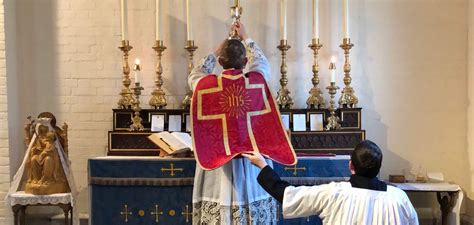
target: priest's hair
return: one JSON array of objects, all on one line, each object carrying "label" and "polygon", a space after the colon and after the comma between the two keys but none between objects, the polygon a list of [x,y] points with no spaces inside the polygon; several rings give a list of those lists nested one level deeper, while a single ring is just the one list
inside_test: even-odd
[{"label": "priest's hair", "polygon": [[383,156],[381,151],[379,147],[373,142],[369,140],[364,140],[356,146],[351,156],[352,165],[353,165],[356,176],[357,175],[369,178],[373,178],[377,176],[380,170]]},{"label": "priest's hair", "polygon": [[219,62],[225,70],[226,69],[242,69],[245,67],[246,61],[246,51],[245,47],[240,40],[234,39],[227,39],[223,44],[219,53]]}]

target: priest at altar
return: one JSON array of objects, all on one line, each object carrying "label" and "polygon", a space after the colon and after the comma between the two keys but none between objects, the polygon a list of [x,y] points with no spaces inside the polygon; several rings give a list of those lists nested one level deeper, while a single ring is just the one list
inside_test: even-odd
[{"label": "priest at altar", "polygon": [[[255,181],[259,169],[251,165],[250,161],[244,158],[237,158],[216,169],[212,170],[203,170],[200,166],[196,166],[193,195],[193,224],[276,224],[277,220],[276,215],[277,205],[275,199],[265,192]],[[241,23],[231,28],[236,30],[243,42],[233,39],[229,40],[225,40],[215,52],[208,55],[194,68],[189,77],[189,81],[190,87],[195,88],[203,77],[211,74],[217,61],[224,69],[223,74],[232,75],[238,75],[242,73],[248,61],[249,67],[249,71],[260,74],[268,80],[271,74],[269,64],[263,52],[254,41],[247,36],[244,26]],[[272,165],[271,161],[267,160],[268,164]]]}]

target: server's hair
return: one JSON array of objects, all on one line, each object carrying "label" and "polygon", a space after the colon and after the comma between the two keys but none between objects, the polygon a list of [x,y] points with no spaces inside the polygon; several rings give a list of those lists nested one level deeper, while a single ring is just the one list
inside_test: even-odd
[{"label": "server's hair", "polygon": [[369,140],[365,140],[358,144],[355,148],[351,156],[352,165],[353,165],[356,176],[357,175],[369,178],[373,178],[377,176],[380,170],[383,156],[381,151],[379,147],[373,142]]},{"label": "server's hair", "polygon": [[245,67],[246,61],[246,50],[244,45],[239,40],[235,39],[229,39],[225,41],[224,41],[223,45],[219,53],[219,61],[225,70],[226,69],[232,69],[230,68],[238,69],[242,69]]}]

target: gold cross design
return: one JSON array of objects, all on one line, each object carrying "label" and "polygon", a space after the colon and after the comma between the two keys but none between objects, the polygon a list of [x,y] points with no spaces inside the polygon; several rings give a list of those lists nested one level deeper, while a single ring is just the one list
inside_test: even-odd
[{"label": "gold cross design", "polygon": [[153,217],[155,217],[155,223],[159,223],[159,216],[162,215],[163,215],[163,214],[162,210],[160,213],[159,208],[159,206],[157,205],[155,205],[155,211],[151,211],[150,214]]},{"label": "gold cross design", "polygon": [[189,216],[192,216],[192,212],[189,212],[189,206],[187,205],[184,207],[186,208],[184,212],[181,212],[182,216],[185,216],[186,219],[186,223],[189,223]]},{"label": "gold cross design", "polygon": [[163,172],[166,171],[170,171],[170,175],[173,176],[176,174],[173,172],[178,171],[183,172],[183,168],[174,168],[174,163],[170,163],[170,168],[161,168],[162,173]]},{"label": "gold cross design", "polygon": [[132,215],[132,214],[133,213],[128,211],[128,206],[126,203],[124,206],[124,211],[120,212],[120,216],[121,214],[124,218],[124,220],[127,224],[128,222],[128,217]]},{"label": "gold cross design", "polygon": [[301,170],[305,171],[306,169],[306,167],[296,167],[297,165],[292,166],[294,167],[285,167],[284,169],[285,171],[289,170],[293,170],[293,173],[291,173],[295,176],[297,176],[297,170]]}]

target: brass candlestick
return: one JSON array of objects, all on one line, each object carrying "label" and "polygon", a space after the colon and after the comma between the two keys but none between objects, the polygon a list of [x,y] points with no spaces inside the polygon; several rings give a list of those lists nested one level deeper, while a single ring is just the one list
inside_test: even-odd
[{"label": "brass candlestick", "polygon": [[132,93],[129,87],[131,83],[130,77],[129,76],[130,72],[130,68],[128,62],[129,51],[133,48],[133,47],[129,45],[129,41],[127,40],[122,40],[121,44],[123,44],[118,48],[123,51],[123,57],[122,61],[123,75],[122,83],[123,85],[122,89],[120,93],[121,97],[118,102],[118,107],[121,108],[126,109],[131,107],[133,102],[133,100]]},{"label": "brass candlestick", "polygon": [[281,86],[280,90],[278,92],[276,100],[280,108],[285,108],[290,109],[294,103],[292,99],[289,94],[290,94],[289,90],[286,87],[288,81],[287,77],[286,52],[292,47],[288,45],[287,40],[280,40],[280,45],[276,47],[281,51],[282,59],[282,63],[280,68],[281,74],[280,84]]},{"label": "brass candlestick", "polygon": [[[188,73],[188,77],[189,76],[194,66],[193,61],[194,53],[197,49],[198,47],[194,45],[194,41],[192,40],[188,40],[186,45],[185,48],[188,51],[189,55]],[[185,109],[189,109],[190,107],[193,92],[191,90],[187,92],[185,97],[183,101],[182,102],[182,108]]]},{"label": "brass candlestick", "polygon": [[321,91],[318,86],[320,80],[318,75],[319,71],[319,67],[318,58],[319,50],[322,46],[319,42],[319,38],[315,39],[312,39],[312,42],[308,47],[312,49],[313,51],[313,64],[312,69],[313,75],[312,82],[313,86],[310,90],[309,92],[310,96],[308,98],[306,102],[308,108],[312,109],[316,108],[317,109],[322,108],[325,106],[325,102]]},{"label": "brass candlestick", "polygon": [[342,91],[342,94],[339,100],[339,107],[346,108],[354,108],[358,102],[358,98],[354,94],[355,92],[351,86],[350,85],[352,80],[350,75],[351,67],[349,60],[350,49],[354,46],[351,42],[350,44],[350,38],[345,38],[344,37],[343,42],[340,46],[344,51],[345,56],[344,71],[345,76],[344,77],[344,82],[345,86]]},{"label": "brass candlestick", "polygon": [[163,82],[162,76],[163,70],[161,61],[163,52],[166,48],[163,44],[163,40],[156,40],[155,46],[151,47],[156,51],[157,55],[156,74],[155,84],[155,88],[151,94],[152,95],[149,101],[149,105],[154,108],[157,109],[163,109],[167,104],[166,97],[165,99],[166,94],[162,88]]},{"label": "brass candlestick", "polygon": [[[331,82],[329,86],[325,89],[329,89],[330,99],[329,105],[330,104],[328,109],[330,113],[330,115],[331,116],[327,117],[327,124],[325,130],[335,130],[340,129],[341,126],[339,122],[341,120],[335,114],[335,110],[336,110],[334,98],[336,93],[339,88],[339,87],[335,85],[335,82]],[[331,65],[333,65],[332,62]]]},{"label": "brass candlestick", "polygon": [[[231,8],[231,16],[233,20],[233,25],[239,24],[242,13],[242,8],[239,3],[239,0],[235,0],[234,4]],[[229,34],[229,39],[236,39],[240,40],[241,39],[236,30],[232,30]]]},{"label": "brass candlestick", "polygon": [[[132,119],[132,123],[129,130],[132,131],[142,131],[144,130],[144,126],[142,124],[142,119],[140,116],[140,111],[141,111],[139,98],[141,94],[141,90],[145,89],[144,88],[140,86],[140,82],[136,82],[134,88],[132,88],[135,96],[135,98],[133,101],[132,110],[134,111],[134,115]],[[138,69],[139,71],[139,66]]]}]

